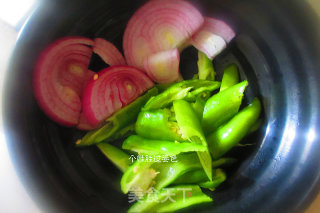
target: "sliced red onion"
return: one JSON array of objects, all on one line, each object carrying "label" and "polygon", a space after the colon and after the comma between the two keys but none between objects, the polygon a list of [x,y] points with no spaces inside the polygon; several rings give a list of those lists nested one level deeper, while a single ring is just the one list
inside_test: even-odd
[{"label": "sliced red onion", "polygon": [[192,36],[191,41],[192,45],[194,46],[199,50],[205,53],[208,57],[212,59],[217,55],[226,47],[227,43],[231,41],[235,36],[235,32],[233,31],[231,27],[224,22],[220,20],[208,17],[205,17],[203,26],[201,27],[199,31]]},{"label": "sliced red onion", "polygon": [[81,113],[79,118],[79,122],[77,126],[77,128],[81,130],[85,130],[87,131],[97,129],[101,127],[102,125],[102,123],[98,125],[94,125],[96,126],[90,124],[86,117],[85,117],[83,113]]},{"label": "sliced red onion", "polygon": [[144,68],[150,78],[154,80],[155,82],[160,83],[170,83],[174,82],[178,80],[180,74],[179,71],[179,62],[180,58],[178,49],[176,48],[174,49],[168,50],[156,53],[147,57],[144,61]]},{"label": "sliced red onion", "polygon": [[36,99],[43,110],[50,118],[59,123],[68,126],[75,126],[78,122],[81,109],[81,102],[80,98],[82,94],[82,90],[83,86],[93,74],[91,71],[88,71],[88,67],[92,51],[87,45],[93,45],[93,41],[87,38],[79,37],[66,37],[53,43],[43,51],[38,59],[35,69],[33,85]]},{"label": "sliced red onion", "polygon": [[95,129],[95,127],[91,125],[90,125],[85,116],[81,113],[79,118],[79,122],[77,126],[78,129],[83,130],[91,130]]},{"label": "sliced red onion", "polygon": [[206,54],[208,58],[212,59],[219,54],[225,49],[227,44],[226,43],[223,38],[217,35],[203,31],[195,36],[193,42],[192,42],[194,47]]},{"label": "sliced red onion", "polygon": [[106,39],[99,38],[95,38],[94,41],[93,52],[99,55],[105,63],[111,66],[118,65],[126,65],[126,62],[120,51],[111,43],[110,42],[105,40]]},{"label": "sliced red onion", "polygon": [[96,74],[90,82],[89,82],[84,90],[82,102],[83,109],[83,113],[87,120],[90,125],[95,126],[107,118],[111,115],[116,111],[125,106],[134,100],[145,91],[150,88],[154,85],[150,78],[145,74],[141,71],[133,67],[127,66],[114,66],[104,69]]},{"label": "sliced red onion", "polygon": [[124,34],[123,43],[124,54],[128,64],[140,68],[138,69],[143,69],[143,64],[146,57],[159,52],[176,48],[183,44],[186,40],[200,28],[203,22],[203,18],[200,12],[188,2],[181,0],[151,0],[136,11],[129,21]]},{"label": "sliced red onion", "polygon": [[225,22],[218,19],[209,17],[205,17],[205,20],[203,25],[202,28],[203,29],[207,31],[211,32],[219,36],[221,36],[228,44],[236,35],[233,29],[227,24]]},{"label": "sliced red onion", "polygon": [[188,40],[187,40],[178,47],[179,52],[181,53],[182,51],[190,46],[192,46],[192,42],[190,37]]}]

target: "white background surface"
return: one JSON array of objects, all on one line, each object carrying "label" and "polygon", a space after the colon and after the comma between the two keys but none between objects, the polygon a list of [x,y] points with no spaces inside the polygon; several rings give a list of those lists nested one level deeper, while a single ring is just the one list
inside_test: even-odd
[{"label": "white background surface", "polygon": [[[29,197],[26,193],[23,187],[19,181],[16,175],[9,157],[4,136],[2,129],[2,115],[1,118],[1,122],[0,126],[1,130],[0,135],[0,196],[0,213],[20,213],[24,212],[29,213],[33,213],[40,212],[35,206]],[[1,80],[0,87],[2,92],[3,81],[3,75],[6,68],[10,53],[16,41],[17,33],[14,29],[7,24],[0,20],[0,62]],[[2,98],[2,93],[1,94],[1,100]]]},{"label": "white background surface", "polygon": [[[0,188],[0,213],[38,213],[40,212],[28,195],[19,180],[15,172],[8,153],[2,127],[2,113],[0,115]],[[2,101],[2,91],[5,70],[6,70],[9,58],[17,38],[18,33],[16,29],[18,26],[25,18],[35,1],[36,0],[0,0],[0,93],[0,97]],[[2,103],[0,106],[1,113],[2,111]]]}]

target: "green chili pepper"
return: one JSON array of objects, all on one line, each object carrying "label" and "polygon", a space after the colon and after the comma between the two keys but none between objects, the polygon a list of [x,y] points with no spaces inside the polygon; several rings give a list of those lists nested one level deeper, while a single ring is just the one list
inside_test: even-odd
[{"label": "green chili pepper", "polygon": [[106,124],[102,127],[96,130],[88,132],[82,139],[77,141],[77,146],[86,146],[99,143],[103,141],[108,142],[113,140],[118,139],[119,135],[124,134],[122,130],[129,130],[131,129],[130,125],[134,124],[140,111],[142,107],[150,98],[158,93],[158,88],[153,88],[149,90],[144,94],[131,103],[118,111],[106,120]]},{"label": "green chili pepper", "polygon": [[197,65],[198,63],[198,69],[199,79],[202,80],[210,80],[214,81],[215,79],[215,73],[211,59],[208,58],[203,52],[199,51],[198,52],[198,60]]},{"label": "green chili pepper", "polygon": [[[193,170],[188,172],[184,174],[179,176],[173,183],[174,185],[179,184],[196,184],[209,181],[208,180],[208,178],[203,169],[196,169],[198,170]],[[237,161],[236,159],[232,158],[221,158],[212,162],[212,168],[216,168],[220,166],[224,166],[232,164]]]},{"label": "green chili pepper", "polygon": [[230,64],[224,71],[224,72],[221,83],[220,91],[222,91],[238,83],[239,81],[239,75],[237,66],[234,64]]},{"label": "green chili pepper", "polygon": [[[112,138],[114,138],[114,140],[117,139],[125,138],[132,134],[135,134],[135,124],[133,124],[135,123],[131,124],[116,132]],[[108,140],[105,141],[108,142]]]},{"label": "green chili pepper", "polygon": [[178,100],[183,99],[187,96],[190,90],[195,90],[201,87],[206,87],[211,86],[214,84],[216,88],[220,88],[220,82],[216,82],[201,80],[186,80],[174,84],[167,89],[163,92],[156,96],[152,98],[147,102],[143,108],[144,111],[159,109],[166,107],[171,104],[174,100]]},{"label": "green chili pepper", "polygon": [[136,194],[141,197],[153,186],[154,182],[154,178],[157,176],[157,172],[154,169],[149,167],[152,165],[152,162],[148,162],[138,161],[138,160],[126,170],[121,179],[121,189],[125,194],[129,192],[129,191],[133,191],[133,193],[136,189],[140,189],[141,195]]},{"label": "green chili pepper", "polygon": [[197,100],[193,103],[191,103],[191,105],[193,109],[197,115],[201,122],[202,118],[203,112],[206,101],[206,99],[201,96],[203,95],[199,95],[196,99]]},{"label": "green chili pepper", "polygon": [[229,121],[218,129],[213,133],[207,137],[208,142],[212,156],[216,159],[223,155],[233,147],[239,143],[244,136],[246,136],[249,131],[255,123],[260,115],[261,109],[261,105],[259,99],[255,98],[251,104],[243,109],[237,114]]},{"label": "green chili pepper", "polygon": [[194,80],[195,79],[199,79],[199,74],[194,74],[192,78]]},{"label": "green chili pepper", "polygon": [[122,145],[122,149],[130,150],[136,152],[140,154],[156,155],[157,154],[176,155],[182,152],[203,151],[207,150],[207,147],[201,145],[188,142],[184,142],[184,143],[168,141],[160,140],[154,140],[146,139],[142,137],[136,135],[132,135],[126,139],[123,143]]},{"label": "green chili pepper", "polygon": [[264,119],[259,118],[254,124],[250,130],[248,134],[250,134],[256,131],[262,126],[263,120]]},{"label": "green chili pepper", "polygon": [[202,166],[196,154],[197,153],[185,153],[177,156],[176,162],[171,162],[173,161],[167,162],[155,163],[151,166],[155,171],[159,173],[157,177],[155,179],[155,183],[154,188],[158,190],[159,190],[173,183],[177,178],[186,173],[193,170],[201,169],[203,167]]},{"label": "green chili pepper", "polygon": [[97,146],[106,157],[118,168],[123,172],[131,165],[131,162],[129,158],[129,155],[114,146],[111,145],[107,143],[99,143]]},{"label": "green chili pepper", "polygon": [[203,114],[202,125],[204,131],[206,135],[212,132],[216,129],[221,125],[233,117],[239,110],[241,104],[244,91],[247,85],[247,80],[237,84],[214,95],[206,102]]},{"label": "green chili pepper", "polygon": [[[177,156],[159,155],[161,157],[168,157],[167,162],[162,161],[158,162],[148,162],[137,160],[133,165],[128,168],[122,177],[121,182],[121,188],[124,193],[126,193],[129,191],[134,191],[135,188],[139,188],[144,194],[152,187],[158,190],[169,185],[177,179],[181,175],[189,171],[202,168],[200,162],[195,153],[185,153]],[[168,159],[172,157],[176,157],[177,158],[170,161]]]},{"label": "green chili pepper", "polygon": [[193,88],[191,87],[184,88],[178,87],[171,87],[166,90],[158,95],[150,99],[149,100],[143,108],[143,111],[153,110],[156,109],[160,109],[165,107],[172,103],[173,100],[176,100],[185,98],[190,90]]},{"label": "green chili pepper", "polygon": [[215,172],[215,174],[212,181],[208,181],[200,183],[198,185],[203,188],[207,188],[213,191],[216,188],[222,183],[226,180],[226,174],[222,171],[224,170],[218,169],[216,169]]},{"label": "green chili pepper", "polygon": [[183,141],[181,137],[180,129],[177,123],[178,122],[173,121],[172,117],[174,117],[174,114],[168,109],[160,109],[156,110],[148,111],[143,111],[139,113],[138,118],[136,124],[136,133],[144,138],[160,140],[179,141]]},{"label": "green chili pepper", "polygon": [[[176,119],[181,131],[183,139],[184,138],[186,138],[191,141],[195,143],[200,144],[207,147],[207,142],[202,130],[200,121],[191,106],[187,101],[181,100],[175,100],[173,103],[174,110],[176,115]],[[212,180],[212,171],[211,158],[210,154],[208,150],[204,151],[206,152],[197,152],[199,158],[204,170],[208,176],[209,180]]]},{"label": "green chili pepper", "polygon": [[220,84],[220,82],[212,81],[211,80],[211,85],[208,84],[207,86],[201,87],[189,92],[185,98],[184,99],[184,100],[191,101],[195,101],[198,96],[204,93],[209,93],[209,94],[213,91],[219,88]]},{"label": "green chili pepper", "polygon": [[136,212],[173,212],[180,209],[188,207],[192,205],[203,203],[212,202],[212,198],[211,198],[202,192],[199,186],[195,185],[180,185],[182,186],[177,186],[164,189],[160,191],[152,193],[145,197],[144,199],[137,202],[128,210],[129,213]]},{"label": "green chili pepper", "polygon": [[199,119],[201,120],[199,121],[202,121],[203,113],[206,102],[210,96],[210,92],[204,92],[198,95],[197,96],[195,100],[191,105],[193,109],[196,113],[197,114]]},{"label": "green chili pepper", "polygon": [[170,87],[170,85],[171,87],[173,83],[169,83],[167,84],[158,84],[155,86],[158,90],[159,94],[160,93],[164,91]]},{"label": "green chili pepper", "polygon": [[233,158],[220,158],[218,159],[213,161],[212,163],[212,167],[215,168],[222,166],[227,166],[235,163],[236,161],[237,163],[237,159]]},{"label": "green chili pepper", "polygon": [[[176,162],[168,162],[156,163],[152,164],[151,168],[153,168],[158,174],[154,181],[155,181],[154,188],[159,190],[171,184],[183,184],[200,183],[205,182],[209,180],[206,174],[203,169],[201,164],[195,153],[185,153],[177,155]],[[228,158],[227,158],[211,162],[216,167],[223,165],[229,164],[234,162],[234,159]]]},{"label": "green chili pepper", "polygon": [[200,169],[194,170],[187,172],[184,174],[180,176],[172,183],[173,185],[186,184],[197,184],[199,183],[208,181],[208,178],[203,169],[202,168]]}]

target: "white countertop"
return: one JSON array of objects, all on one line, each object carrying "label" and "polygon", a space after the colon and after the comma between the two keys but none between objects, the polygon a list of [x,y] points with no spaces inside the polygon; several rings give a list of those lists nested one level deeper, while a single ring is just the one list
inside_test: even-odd
[{"label": "white countertop", "polygon": [[[6,144],[2,126],[2,113],[0,115],[1,122],[0,120],[0,173],[0,212],[7,213],[20,213],[25,212],[32,213],[36,213],[40,212],[28,195],[19,180],[16,174],[10,159]],[[0,86],[0,92],[2,90],[4,75],[8,62],[18,34],[14,28],[8,24],[1,20],[0,21]],[[0,94],[1,101],[2,99],[2,91]],[[0,105],[0,110],[2,111],[2,105]]]}]

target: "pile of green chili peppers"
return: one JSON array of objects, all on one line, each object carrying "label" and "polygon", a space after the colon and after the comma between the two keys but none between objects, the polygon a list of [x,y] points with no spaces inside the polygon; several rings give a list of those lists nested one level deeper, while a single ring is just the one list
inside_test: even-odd
[{"label": "pile of green chili peppers", "polygon": [[[233,163],[236,159],[223,157],[223,155],[236,146],[253,128],[257,129],[257,124],[260,120],[261,105],[259,99],[254,98],[249,106],[240,109],[244,92],[248,84],[246,80],[239,83],[239,74],[236,65],[231,65],[225,68],[221,83],[215,80],[215,74],[212,63],[203,53],[199,52],[198,59],[198,74],[191,80],[186,80],[169,85],[158,85],[148,91],[136,100],[107,119],[104,126],[97,130],[89,132],[78,142],[76,146],[86,146],[95,144],[113,164],[123,172],[121,180],[121,189],[123,193],[133,193],[137,201],[130,208],[128,212],[172,212],[195,204],[212,202],[212,198],[202,192],[201,188],[213,190],[226,180],[226,174],[220,167]],[[122,150],[108,143],[121,138],[125,138],[122,144]],[[151,156],[158,156],[158,161],[145,160]],[[133,162],[134,153],[140,157]],[[169,157],[174,157],[174,161],[168,161]],[[159,161],[160,158],[166,158],[166,161]],[[168,198],[168,194],[173,196]]]}]

